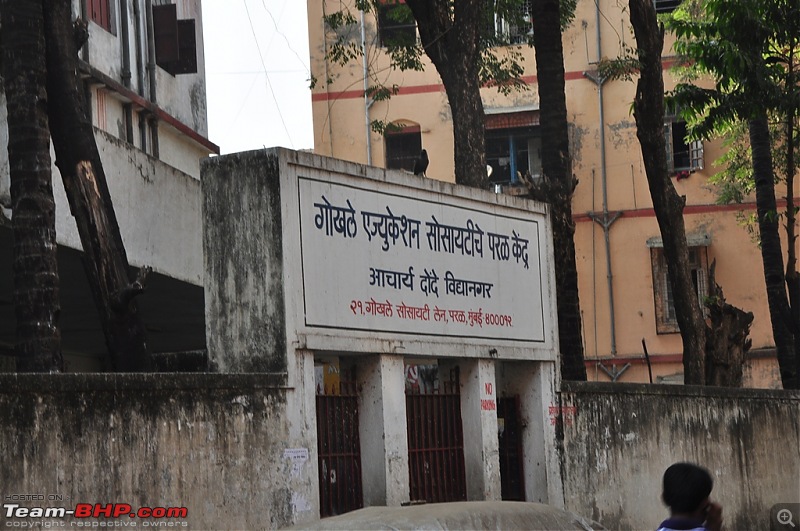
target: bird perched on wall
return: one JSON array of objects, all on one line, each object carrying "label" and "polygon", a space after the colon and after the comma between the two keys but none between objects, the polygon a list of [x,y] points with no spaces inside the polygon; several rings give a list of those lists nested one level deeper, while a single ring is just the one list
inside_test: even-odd
[{"label": "bird perched on wall", "polygon": [[415,161],[413,171],[415,175],[421,175],[427,178],[426,172],[429,162],[427,151],[424,149],[422,149],[420,155]]}]

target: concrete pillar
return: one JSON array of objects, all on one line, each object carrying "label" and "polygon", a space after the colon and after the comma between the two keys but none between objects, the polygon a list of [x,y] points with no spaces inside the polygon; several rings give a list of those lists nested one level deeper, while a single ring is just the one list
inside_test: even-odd
[{"label": "concrete pillar", "polygon": [[318,452],[314,357],[313,352],[306,350],[297,350],[291,372],[295,375],[292,386],[287,390],[286,413],[289,435],[284,459],[291,462],[291,507],[295,524],[313,521],[319,517],[320,510]]},{"label": "concrete pillar", "polygon": [[[284,234],[282,214],[283,200],[278,159],[274,152],[252,152],[216,157],[204,163],[202,176],[204,239],[206,341],[211,372],[254,372],[287,373],[292,365],[287,347],[286,297],[285,291],[287,274],[284,268]],[[295,292],[288,299],[299,297]]]},{"label": "concrete pillar", "polygon": [[498,371],[498,385],[502,394],[520,396],[522,422],[525,427],[522,435],[525,494],[526,501],[544,503],[563,508],[564,503],[560,469],[556,447],[554,419],[558,411],[558,407],[554,390],[555,366],[554,362],[505,362]]},{"label": "concrete pillar", "polygon": [[383,354],[366,357],[358,363],[357,376],[359,388],[359,429],[364,500],[364,506],[382,505],[397,506],[409,500],[409,472],[406,410],[404,380],[404,364],[403,357]]},{"label": "concrete pillar", "polygon": [[468,500],[501,500],[501,483],[500,478],[498,428],[496,405],[495,365],[493,360],[465,360],[459,362],[461,389],[461,407],[464,438],[464,451]]}]

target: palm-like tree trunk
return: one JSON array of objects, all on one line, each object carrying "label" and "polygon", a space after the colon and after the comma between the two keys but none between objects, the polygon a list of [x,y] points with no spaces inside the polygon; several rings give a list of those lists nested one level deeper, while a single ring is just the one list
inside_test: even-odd
[{"label": "palm-like tree trunk", "polygon": [[[796,383],[800,373],[800,273],[797,268],[797,236],[796,229],[797,219],[796,206],[794,200],[794,188],[796,167],[795,158],[796,145],[795,132],[795,124],[797,119],[798,107],[795,99],[791,99],[787,110],[786,127],[786,190],[786,226],[787,244],[786,282],[792,319],[792,330],[794,338],[794,351]],[[788,51],[786,86],[793,87],[797,86],[796,67],[796,49],[793,45]],[[797,36],[798,23],[795,15],[794,20],[793,34]],[[800,14],[800,10],[796,8],[792,13],[796,15]],[[796,39],[794,45],[800,44],[800,39]]]},{"label": "palm-like tree trunk", "polygon": [[550,204],[554,236],[556,287],[562,378],[569,380],[586,380],[586,373],[582,340],[580,306],[574,240],[575,225],[572,217],[571,202],[576,182],[571,173],[568,127],[566,105],[562,37],[560,27],[560,0],[534,0],[532,4],[537,72],[540,99],[542,139],[542,166],[544,177],[548,182],[543,198]]},{"label": "palm-like tree trunk", "polygon": [[3,75],[7,100],[12,208],[14,292],[16,322],[16,340],[17,370],[37,372],[59,371],[63,369],[58,318],[60,310],[55,223],[55,206],[52,187],[49,131],[45,85],[44,36],[42,2],[35,1],[4,0],[1,5]]},{"label": "palm-like tree trunk", "polygon": [[152,362],[147,350],[145,329],[133,298],[144,289],[140,281],[130,282],[127,257],[113,208],[85,99],[82,82],[78,74],[77,47],[71,19],[71,0],[41,0],[45,7],[46,54],[48,71],[47,87],[50,100],[50,118],[57,165],[63,179],[72,214],[75,218],[84,251],[83,261],[104,331],[113,369],[120,371],[144,371],[152,369]]},{"label": "palm-like tree trunk", "polygon": [[795,389],[799,388],[797,360],[795,356],[795,340],[792,330],[792,315],[787,296],[781,245],[778,226],[777,208],[774,185],[774,176],[766,111],[762,109],[748,123],[755,181],[757,209],[762,259],[770,317],[782,382],[785,389]]}]

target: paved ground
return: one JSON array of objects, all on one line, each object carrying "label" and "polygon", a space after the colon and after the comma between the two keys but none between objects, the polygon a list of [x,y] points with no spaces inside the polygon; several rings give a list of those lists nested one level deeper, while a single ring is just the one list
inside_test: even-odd
[{"label": "paved ground", "polygon": [[291,529],[322,530],[502,530],[549,530],[556,531],[577,530],[581,531],[604,530],[602,526],[572,513],[543,504],[522,502],[478,501],[420,505],[404,507],[371,507],[334,517],[323,519],[308,525],[298,526]]}]

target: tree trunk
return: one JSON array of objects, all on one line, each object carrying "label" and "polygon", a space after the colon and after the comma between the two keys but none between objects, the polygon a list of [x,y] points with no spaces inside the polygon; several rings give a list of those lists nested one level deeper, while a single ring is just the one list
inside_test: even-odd
[{"label": "tree trunk", "polygon": [[460,0],[451,8],[449,0],[405,0],[417,22],[423,48],[437,70],[443,82],[452,114],[454,137],[454,159],[455,179],[457,183],[478,188],[486,188],[488,184],[485,155],[484,114],[480,92],[478,64],[479,60],[479,42],[484,4],[483,0]]},{"label": "tree trunk", "polygon": [[663,48],[663,29],[657,22],[654,6],[652,0],[629,0],[630,18],[633,26],[639,54],[640,72],[634,103],[634,114],[649,187],[657,220],[662,236],[669,280],[672,288],[677,319],[683,344],[684,382],[688,384],[702,385],[705,381],[705,361],[706,327],[689,268],[689,256],[682,213],[685,200],[678,196],[668,176],[664,132],[664,87],[662,73],[661,53]]},{"label": "tree trunk", "polygon": [[710,328],[707,332],[706,345],[707,358],[706,363],[706,385],[730,387],[742,387],[744,358],[751,345],[749,337],[750,327],[754,319],[752,312],[746,312],[727,303],[721,287],[715,281],[715,264],[713,262],[709,276],[709,301],[707,305],[709,312]]},{"label": "tree trunk", "polygon": [[[796,231],[797,215],[794,199],[794,188],[796,168],[795,161],[796,142],[795,135],[795,123],[797,119],[798,109],[795,99],[791,99],[787,110],[786,139],[786,203],[786,228],[787,242],[786,283],[792,320],[792,330],[794,339],[795,374],[800,380],[800,273],[797,268],[797,235]],[[791,47],[787,69],[787,87],[796,87],[796,78],[795,47]],[[794,20],[796,27],[798,21]]]},{"label": "tree trunk", "polygon": [[8,143],[12,206],[14,297],[16,321],[16,354],[18,371],[43,372],[62,371],[63,367],[58,320],[60,309],[55,222],[55,206],[52,187],[49,130],[47,111],[46,76],[42,3],[37,1],[3,0],[2,5],[2,57],[4,85],[7,101],[9,139]]},{"label": "tree trunk", "polygon": [[781,245],[778,227],[777,207],[775,195],[772,159],[766,111],[762,109],[748,123],[752,154],[756,193],[756,200],[762,259],[770,317],[781,377],[784,389],[796,389],[800,387],[792,326],[792,315],[787,296]]},{"label": "tree trunk", "polygon": [[576,183],[571,172],[566,104],[562,37],[560,29],[560,11],[559,0],[533,0],[532,7],[537,73],[540,101],[543,174],[549,185],[545,197],[539,197],[550,204],[554,236],[556,287],[562,378],[568,380],[586,380],[574,239],[575,226],[572,217],[571,202]]},{"label": "tree trunk", "polygon": [[488,188],[488,179],[485,152],[485,126],[483,105],[481,99],[477,68],[473,65],[474,72],[465,74],[465,69],[448,65],[439,75],[450,80],[445,85],[452,114],[454,139],[455,179],[456,183],[483,189]]},{"label": "tree trunk", "polygon": [[137,311],[134,297],[144,289],[140,281],[131,282],[128,273],[128,262],[108,189],[78,71],[78,49],[72,24],[70,0],[43,0],[48,72],[47,85],[50,102],[50,120],[57,164],[63,179],[72,214],[75,218],[84,251],[83,261],[104,331],[113,369],[120,371],[136,371],[151,370],[152,363],[146,348],[145,328]]}]

